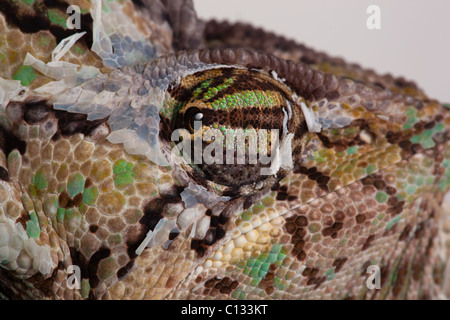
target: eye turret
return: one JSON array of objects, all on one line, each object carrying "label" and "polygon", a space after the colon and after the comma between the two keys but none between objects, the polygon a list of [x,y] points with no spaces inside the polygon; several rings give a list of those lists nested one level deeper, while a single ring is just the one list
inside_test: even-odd
[{"label": "eye turret", "polygon": [[171,90],[172,104],[177,107],[170,120],[172,130],[185,130],[183,141],[183,155],[192,168],[192,174],[207,181],[216,190],[232,193],[236,191],[251,193],[270,185],[283,176],[292,168],[293,160],[292,150],[301,143],[302,136],[296,136],[296,128],[304,122],[303,115],[289,88],[279,81],[262,72],[236,68],[223,68],[203,71],[183,78],[178,86]]}]

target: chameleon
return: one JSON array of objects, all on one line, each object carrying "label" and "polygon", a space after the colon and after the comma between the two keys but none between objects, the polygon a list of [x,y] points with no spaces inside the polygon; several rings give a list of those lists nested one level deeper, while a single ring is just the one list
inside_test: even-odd
[{"label": "chameleon", "polygon": [[450,215],[444,198],[450,188],[450,105],[431,99],[411,80],[384,75],[244,23],[199,20],[191,0],[127,0],[1,0],[0,9],[0,299],[427,299],[447,299],[449,292]]}]

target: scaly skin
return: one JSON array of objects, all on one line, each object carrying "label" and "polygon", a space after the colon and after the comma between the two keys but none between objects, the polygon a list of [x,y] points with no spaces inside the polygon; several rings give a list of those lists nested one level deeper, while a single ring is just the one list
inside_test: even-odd
[{"label": "scaly skin", "polygon": [[[4,1],[0,5],[0,86],[5,94],[0,103],[0,297],[6,299],[399,299],[445,298],[450,228],[443,198],[450,188],[450,107],[431,100],[412,82],[367,70],[247,25],[198,21],[190,1],[104,1],[100,21],[95,14],[95,2],[75,1],[82,13],[81,30],[67,29],[65,9],[70,3],[55,1],[50,8],[42,1]],[[244,129],[250,132],[279,129],[282,140],[291,136],[291,150],[280,147],[283,160],[292,158],[292,166],[286,163],[267,176],[259,173],[264,164],[187,164],[174,151],[172,133],[181,128],[195,140],[194,119],[201,119],[204,136],[216,129],[224,133]],[[62,76],[39,67],[23,66],[27,52],[47,64],[52,58],[52,51],[61,40],[78,31],[87,33],[59,60],[97,68],[69,71]],[[381,289],[368,289],[369,265],[378,265],[381,271]],[[74,288],[69,266],[77,266],[81,272],[80,289]],[[115,51],[108,51],[108,42],[99,51],[95,30],[111,42]],[[248,150],[248,140],[240,148]],[[199,144],[206,151],[207,143]]]}]

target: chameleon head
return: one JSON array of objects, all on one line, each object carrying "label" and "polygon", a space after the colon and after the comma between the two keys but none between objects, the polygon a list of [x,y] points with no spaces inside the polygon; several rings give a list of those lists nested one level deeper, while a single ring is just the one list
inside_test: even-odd
[{"label": "chameleon head", "polygon": [[[442,197],[450,189],[450,108],[428,99],[412,82],[379,75],[250,26],[198,21],[190,1],[106,1],[76,1],[84,12],[92,11],[92,27],[83,12],[83,30],[92,32],[92,36],[69,50],[83,32],[67,37],[50,53],[55,39],[70,31],[55,25],[48,13],[61,11],[48,1],[2,1],[0,8],[0,27],[8,40],[0,42],[0,53],[7,53],[0,74],[28,83],[0,78],[0,298],[129,299],[255,299],[416,298],[439,297],[443,272],[450,250],[444,247]],[[382,290],[372,290],[366,280],[366,270],[379,265]],[[35,31],[23,32],[23,21],[8,18],[25,14],[39,23]]]},{"label": "chameleon head", "polygon": [[292,167],[293,157],[298,156],[301,150],[301,143],[306,127],[303,115],[292,92],[284,83],[264,72],[244,68],[230,67],[223,67],[200,71],[182,78],[179,84],[170,89],[171,97],[163,114],[168,115],[165,120],[169,123],[170,133],[165,135],[190,166],[189,172],[194,179],[206,180],[211,188],[226,195],[251,194],[271,185],[285,175]]}]

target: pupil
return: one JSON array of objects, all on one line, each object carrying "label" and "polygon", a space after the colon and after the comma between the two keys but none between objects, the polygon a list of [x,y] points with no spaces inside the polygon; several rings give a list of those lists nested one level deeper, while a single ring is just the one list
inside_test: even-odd
[{"label": "pupil", "polygon": [[203,115],[198,108],[189,108],[185,114],[184,123],[185,123],[185,127],[193,133],[194,131],[195,133],[194,126],[194,122],[196,121],[200,121],[203,119]]}]

